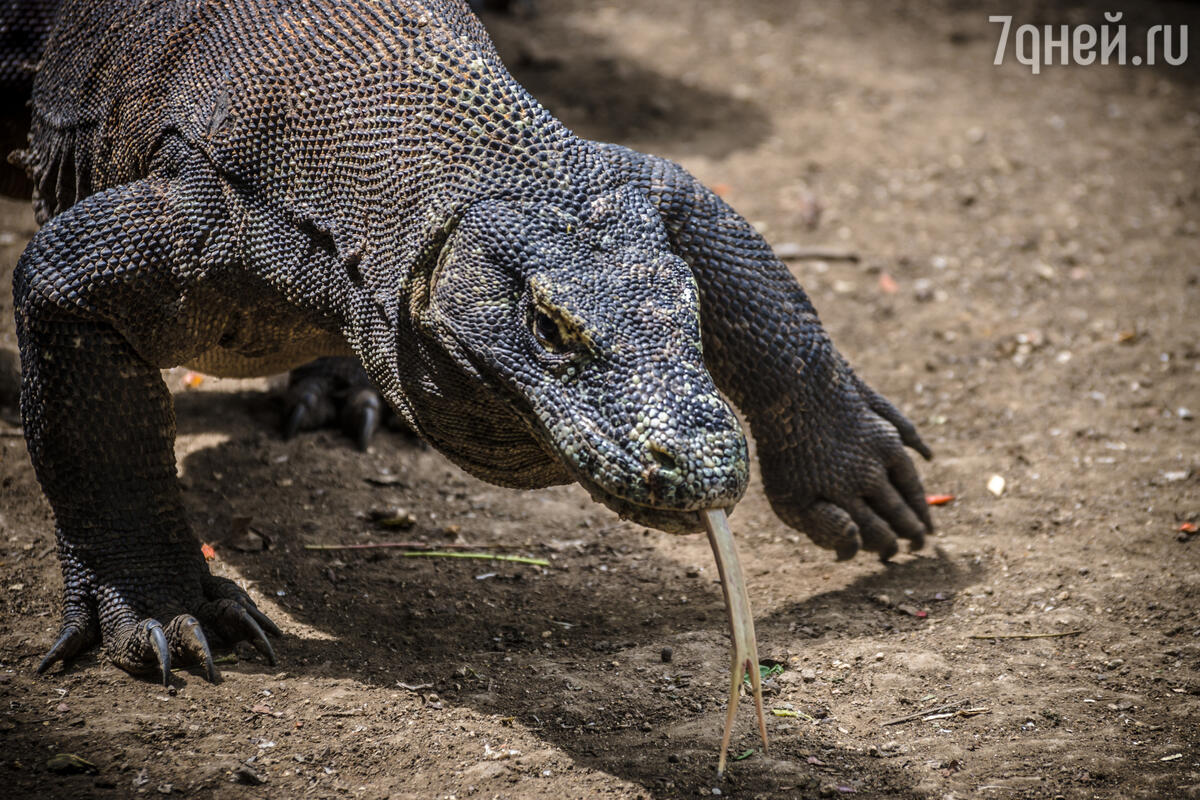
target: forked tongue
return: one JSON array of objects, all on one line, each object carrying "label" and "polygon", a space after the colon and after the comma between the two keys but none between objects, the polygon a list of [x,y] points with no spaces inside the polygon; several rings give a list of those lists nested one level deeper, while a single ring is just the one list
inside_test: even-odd
[{"label": "forked tongue", "polygon": [[728,749],[744,676],[748,672],[757,713],[759,729],[765,753],[768,745],[762,695],[761,680],[752,613],[743,573],[725,511],[721,509],[711,509],[703,512],[705,524],[718,569],[729,619],[732,644],[732,658],[730,691],[718,767],[718,775],[723,775],[726,767]]}]

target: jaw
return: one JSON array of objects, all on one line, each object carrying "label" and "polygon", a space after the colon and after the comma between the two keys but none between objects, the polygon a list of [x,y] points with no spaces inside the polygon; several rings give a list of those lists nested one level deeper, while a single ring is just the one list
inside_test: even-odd
[{"label": "jaw", "polygon": [[[686,510],[655,507],[637,503],[613,494],[604,489],[589,478],[571,469],[572,475],[589,493],[594,500],[608,507],[622,518],[643,526],[660,530],[673,534],[686,534],[697,533],[705,529],[704,510]],[[724,506],[713,506],[722,508],[727,512],[731,512],[736,500]]]}]

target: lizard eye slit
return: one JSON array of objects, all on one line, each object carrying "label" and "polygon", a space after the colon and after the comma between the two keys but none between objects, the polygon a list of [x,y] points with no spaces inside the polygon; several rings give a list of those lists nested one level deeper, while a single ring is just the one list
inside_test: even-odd
[{"label": "lizard eye slit", "polygon": [[573,343],[559,322],[542,308],[534,308],[532,330],[535,339],[542,348],[551,353],[562,354],[568,352],[573,349]]}]

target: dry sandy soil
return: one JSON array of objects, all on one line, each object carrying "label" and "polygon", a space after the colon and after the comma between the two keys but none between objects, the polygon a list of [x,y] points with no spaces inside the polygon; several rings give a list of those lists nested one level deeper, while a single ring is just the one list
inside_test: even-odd
[{"label": "dry sandy soil", "polygon": [[[860,253],[861,262],[793,262],[843,352],[919,424],[938,457],[922,468],[928,491],[957,497],[935,511],[940,534],[928,549],[885,566],[865,555],[842,565],[778,522],[754,485],[734,517],[755,606],[761,653],[785,667],[769,684],[771,751],[760,753],[748,710],[740,718],[729,775],[715,777],[728,650],[724,613],[707,543],[624,525],[574,487],[522,494],[481,484],[399,434],[383,434],[366,456],[333,432],[280,441],[269,383],[207,380],[178,394],[179,464],[198,535],[217,549],[213,569],[241,581],[284,630],[276,668],[244,649],[216,687],[183,670],[170,690],[128,677],[92,655],[38,680],[32,672],[56,632],[60,585],[50,518],[11,415],[0,433],[0,793],[8,797],[657,797],[1175,798],[1200,797],[1200,536],[1183,532],[1200,506],[1200,210],[1200,95],[1195,52],[1186,67],[1056,67],[1036,77],[1019,64],[992,66],[997,30],[971,3],[699,3],[545,2],[536,20],[489,19],[513,71],[576,130],[674,157],[719,190],[776,244],[831,245]],[[461,543],[548,559],[553,566],[404,557],[396,550],[313,552],[303,545],[400,539]],[[21,203],[0,206],[1,283],[35,227]],[[1105,6],[1014,6],[1017,23],[1100,22]],[[1196,7],[1164,2],[1126,12],[1131,36],[1160,21],[1200,27]],[[416,516],[411,531],[380,531],[362,515],[400,505]],[[94,771],[51,773],[46,761],[60,751],[88,759]],[[0,294],[0,347],[14,347],[8,292]],[[270,547],[250,552],[233,519],[245,516]],[[243,764],[266,782],[254,787],[230,779]],[[986,489],[993,474],[1007,481],[1000,497]]]}]

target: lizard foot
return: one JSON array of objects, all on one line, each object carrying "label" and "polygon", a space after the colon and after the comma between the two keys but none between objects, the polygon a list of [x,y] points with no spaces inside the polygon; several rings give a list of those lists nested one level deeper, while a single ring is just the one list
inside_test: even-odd
[{"label": "lizard foot", "polygon": [[283,437],[289,440],[299,431],[338,426],[353,440],[360,451],[365,451],[381,425],[405,429],[402,419],[394,414],[356,359],[348,358],[322,358],[292,371],[284,400]]},{"label": "lizard foot", "polygon": [[111,587],[101,587],[93,598],[74,596],[68,599],[59,636],[37,668],[40,675],[59,661],[67,662],[102,641],[107,658],[117,666],[134,675],[152,675],[161,679],[164,686],[169,685],[172,665],[200,666],[209,682],[219,681],[205,627],[221,642],[227,644],[247,639],[272,666],[277,660],[266,634],[280,635],[279,628],[260,611],[242,589],[228,579],[204,576],[200,601],[183,606],[194,606],[194,614],[181,609],[178,597],[166,598],[161,605],[165,613],[156,615],[169,620],[165,625],[154,616],[142,616],[131,602]]},{"label": "lizard foot", "polygon": [[920,478],[904,447],[912,448],[927,459],[933,454],[918,435],[913,424],[886,399],[846,369],[838,383],[845,389],[833,404],[814,402],[810,407],[815,444],[803,450],[764,454],[764,480],[774,510],[789,525],[805,532],[819,546],[834,550],[839,561],[853,557],[861,549],[877,553],[885,563],[899,551],[899,539],[908,540],[910,550],[919,550],[934,528]]}]

